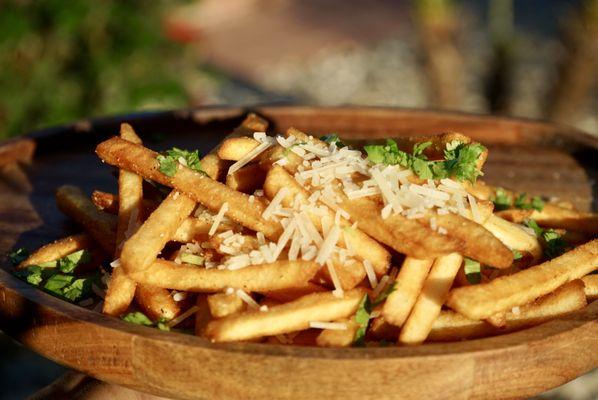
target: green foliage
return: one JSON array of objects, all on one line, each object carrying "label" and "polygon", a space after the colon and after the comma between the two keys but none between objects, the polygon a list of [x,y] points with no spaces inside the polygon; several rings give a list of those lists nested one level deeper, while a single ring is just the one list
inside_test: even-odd
[{"label": "green foliage", "polygon": [[178,167],[178,163],[182,161],[184,165],[191,169],[205,174],[201,166],[200,158],[198,150],[190,151],[173,147],[173,148],[158,156],[157,160],[159,163],[159,170],[164,174],[171,177],[175,175]]},{"label": "green foliage", "polygon": [[152,107],[176,107],[188,103],[182,83],[185,78],[184,69],[190,64],[176,65],[183,60],[181,49],[162,35],[163,3],[140,0],[124,1],[109,0],[94,2],[80,0],[62,1],[57,0],[31,1],[7,0],[0,5],[0,114],[0,138],[14,135],[44,126],[66,122],[89,116],[114,113]]}]

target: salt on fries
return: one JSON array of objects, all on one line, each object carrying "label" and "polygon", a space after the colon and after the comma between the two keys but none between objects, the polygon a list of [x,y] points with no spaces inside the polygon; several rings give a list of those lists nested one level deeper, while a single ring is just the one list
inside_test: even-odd
[{"label": "salt on fries", "polygon": [[[90,200],[80,189],[65,185],[56,192],[58,207],[86,230],[44,246],[16,264],[15,274],[68,300],[86,303],[85,289],[91,281],[94,293],[104,296],[101,283],[83,275],[107,259],[113,270],[102,279],[108,282],[102,312],[136,323],[163,329],[189,329],[216,342],[247,341],[331,347],[371,344],[383,339],[402,345],[479,338],[515,331],[575,312],[598,297],[598,275],[592,275],[598,264],[597,217],[564,203],[546,203],[541,199],[487,185],[479,178],[489,150],[460,133],[401,139],[358,149],[347,146],[335,135],[318,139],[292,127],[281,136],[267,136],[268,121],[251,113],[221,144],[201,159],[197,152],[174,148],[160,154],[145,147],[130,125],[122,124],[120,134],[97,145],[96,152],[103,161],[119,169],[117,194],[95,190]],[[95,254],[92,261],[82,253],[88,251]]]}]

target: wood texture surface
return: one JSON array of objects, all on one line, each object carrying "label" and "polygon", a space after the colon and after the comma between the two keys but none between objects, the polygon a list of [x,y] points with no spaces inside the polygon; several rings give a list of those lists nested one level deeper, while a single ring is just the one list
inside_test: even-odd
[{"label": "wood texture surface", "polygon": [[[568,381],[598,365],[598,301],[577,314],[513,334],[466,342],[405,347],[327,349],[242,343],[216,345],[195,337],[136,326],[63,302],[33,288],[0,269],[0,329],[40,354],[98,379],[163,396],[188,399],[227,398],[250,398],[311,399],[315,398],[500,399],[528,397]],[[77,230],[57,211],[53,198],[54,188],[67,182],[87,189],[115,190],[116,181],[92,152],[97,142],[118,132],[119,122],[130,122],[149,146],[160,150],[174,145],[207,151],[239,122],[247,110],[235,108],[210,108],[163,113],[127,116],[79,123],[34,134],[29,138],[0,146],[0,255],[17,245],[33,248]],[[485,178],[490,182],[535,194],[550,195],[575,202],[580,208],[589,209],[596,197],[589,181],[598,177],[594,161],[598,140],[575,130],[539,122],[432,112],[369,108],[262,107],[256,110],[272,121],[277,132],[292,126],[319,134],[335,132],[356,139],[370,139],[411,134],[427,134],[445,131],[462,131],[491,147]]]}]

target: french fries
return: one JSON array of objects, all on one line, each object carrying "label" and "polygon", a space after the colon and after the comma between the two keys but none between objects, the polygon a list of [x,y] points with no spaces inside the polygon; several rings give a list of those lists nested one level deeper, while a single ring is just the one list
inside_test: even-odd
[{"label": "french fries", "polygon": [[108,254],[113,254],[115,247],[116,218],[112,215],[107,214],[99,211],[89,199],[79,188],[69,185],[65,185],[58,188],[56,192],[56,201],[59,209],[66,215],[83,226],[86,230]]},{"label": "french fries", "polygon": [[[159,154],[143,146],[132,127],[123,123],[120,134],[97,145],[96,154],[108,164],[118,168],[118,193],[94,191],[90,199],[72,185],[59,188],[56,197],[59,208],[83,227],[86,233],[68,237],[40,248],[18,265],[25,252],[10,254],[18,277],[45,289],[51,274],[67,274],[74,284],[54,293],[83,306],[103,307],[89,297],[91,278],[95,295],[103,297],[103,282],[108,285],[102,312],[128,321],[162,329],[193,327],[196,335],[218,342],[243,341],[328,347],[369,346],[386,340],[405,345],[486,337],[518,330],[575,312],[598,297],[598,275],[591,274],[598,265],[598,239],[589,242],[598,231],[596,214],[579,212],[565,203],[543,205],[539,199],[526,200],[524,196],[476,181],[489,151],[461,133],[401,139],[363,148],[351,147],[333,134],[319,139],[292,127],[276,138],[266,136],[268,122],[252,113],[222,143],[201,159],[198,152],[175,148]],[[69,254],[83,249],[98,253],[83,269],[74,270]],[[556,228],[535,234],[517,223],[532,218],[541,226]],[[102,279],[82,275],[106,260],[106,254],[115,260],[101,268]],[[511,209],[495,212],[495,205]],[[40,270],[55,263],[58,269]],[[391,259],[402,266],[391,269]]]},{"label": "french fries", "polygon": [[456,253],[453,253],[446,256],[440,257],[435,260],[428,276],[414,306],[401,331],[399,338],[399,343],[412,345],[422,343],[427,337],[432,328],[434,322],[439,314],[451,287],[454,279],[460,267],[463,260],[462,256]]},{"label": "french fries", "polygon": [[215,342],[246,340],[304,330],[309,328],[309,323],[313,321],[332,321],[348,317],[355,313],[359,304],[366,292],[362,289],[357,288],[346,292],[344,298],[337,298],[330,292],[316,293],[305,296],[288,303],[270,308],[266,313],[257,311],[234,315],[218,320],[212,321],[208,324],[205,335]]},{"label": "french fries", "polygon": [[388,297],[382,309],[382,314],[387,322],[395,326],[400,327],[404,324],[419,296],[429,271],[435,261],[431,259],[425,260],[421,260],[410,257],[406,257],[396,278],[394,291]]},{"label": "french fries", "polygon": [[188,217],[195,207],[195,202],[191,199],[175,190],[173,190],[168,196],[140,227],[124,244],[121,255],[121,262],[123,267],[128,274],[146,270],[156,259],[158,255],[165,245],[174,235],[184,220]]},{"label": "french fries", "polygon": [[514,274],[500,277],[488,283],[457,288],[452,290],[447,300],[447,305],[456,311],[471,319],[486,319],[496,313],[508,310],[514,307],[521,306],[551,292],[567,282],[580,278],[594,270],[598,264],[598,238],[558,257]]},{"label": "french fries", "polygon": [[165,288],[184,291],[213,293],[224,290],[229,287],[240,288],[246,291],[252,291],[259,292],[297,287],[305,284],[313,277],[320,267],[312,261],[280,261],[269,264],[251,266],[235,271],[231,270],[207,269],[187,264],[177,264],[173,262],[158,259],[144,271],[134,272],[129,275],[137,282]]},{"label": "french fries", "polygon": [[548,294],[529,304],[505,312],[505,325],[498,329],[483,321],[473,320],[453,311],[442,311],[433,325],[427,340],[434,341],[452,341],[501,334],[524,328],[529,326],[533,326],[554,318],[566,315],[582,308],[587,304],[581,280],[575,280],[560,287],[553,292]]},{"label": "french fries", "polygon": [[151,179],[167,186],[173,187],[214,212],[218,212],[224,204],[228,204],[227,216],[235,221],[248,228],[256,231],[263,232],[266,237],[276,240],[282,231],[281,227],[273,221],[266,220],[261,216],[266,207],[258,201],[250,202],[248,195],[233,190],[221,183],[181,165],[178,168],[176,175],[170,177],[160,172],[157,167],[156,153],[142,146],[131,143],[115,137],[98,145],[96,149],[97,154],[106,162],[112,165],[132,171],[147,179]]},{"label": "french fries", "polygon": [[77,251],[89,248],[93,242],[87,234],[76,234],[55,241],[42,247],[37,250],[18,265],[17,269],[21,269],[31,265],[38,265],[57,260]]}]

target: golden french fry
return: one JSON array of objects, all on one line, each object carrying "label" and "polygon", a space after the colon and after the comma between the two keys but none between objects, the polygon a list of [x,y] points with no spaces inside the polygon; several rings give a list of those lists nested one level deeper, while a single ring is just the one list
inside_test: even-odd
[{"label": "golden french fry", "polygon": [[[354,261],[352,262],[340,262],[339,257],[335,254],[332,258],[332,265],[336,273],[340,285],[343,290],[348,290],[352,289],[361,283],[366,276],[366,272],[362,263]],[[317,283],[324,284],[329,287],[334,287],[334,282],[327,268],[325,267],[320,269],[316,275],[315,280]]]},{"label": "golden french fry", "polygon": [[153,263],[168,241],[170,241],[182,223],[189,215],[195,207],[195,202],[185,195],[175,190],[173,190],[168,196],[140,227],[124,244],[121,255],[121,264],[127,274],[142,271],[146,269]]},{"label": "golden french fry", "polygon": [[516,223],[520,223],[527,219],[534,219],[540,226],[550,228],[563,229],[581,232],[592,235],[598,234],[598,214],[582,212],[561,207],[553,204],[546,203],[541,211],[535,210],[523,210],[513,209],[502,211],[498,214],[502,217],[508,220]]},{"label": "golden french fry", "polygon": [[87,196],[76,186],[65,185],[58,188],[56,192],[56,201],[59,209],[66,215],[84,227],[91,237],[93,237],[108,254],[113,254],[115,246],[116,218],[112,215],[99,211]]},{"label": "golden french fry", "polygon": [[142,146],[130,143],[119,138],[114,137],[98,145],[96,152],[104,161],[112,165],[132,171],[141,175],[146,178],[177,189],[205,206],[213,212],[218,212],[224,203],[228,204],[227,216],[233,220],[255,231],[263,232],[266,237],[276,240],[282,231],[280,224],[271,220],[265,220],[261,215],[267,206],[258,201],[250,202],[249,195],[235,191],[220,183],[200,173],[180,165],[176,174],[172,177],[165,175],[158,170],[157,153]]},{"label": "golden french fry", "polygon": [[251,194],[257,189],[260,189],[263,185],[267,173],[261,168],[259,164],[250,164],[238,170],[231,174],[227,175],[226,180],[226,185],[232,189],[238,191]]},{"label": "golden french fry", "polygon": [[222,160],[238,161],[255,148],[260,144],[258,141],[251,137],[235,137],[233,138],[225,139],[219,148],[217,153],[219,158],[224,159]]},{"label": "golden french fry", "polygon": [[140,283],[148,284],[164,288],[195,292],[215,292],[222,291],[229,287],[238,288],[247,291],[263,292],[302,286],[312,278],[320,267],[317,263],[306,261],[280,261],[268,264],[250,266],[237,270],[231,270],[207,269],[188,264],[179,264],[169,261],[158,259],[147,270],[130,274],[131,278]]},{"label": "golden french fry", "polygon": [[169,290],[149,285],[139,285],[136,290],[135,295],[135,299],[141,310],[151,319],[155,321],[161,318],[168,320],[175,318],[181,311],[180,307],[170,294]]},{"label": "golden french fry", "polygon": [[499,312],[509,310],[514,307],[523,305],[549,293],[565,283],[580,278],[594,270],[598,264],[598,238],[578,247],[554,259],[513,274],[497,278],[491,282],[453,289],[449,294],[447,306],[471,319],[485,319]]},{"label": "golden french fry", "polygon": [[318,321],[327,322],[349,317],[355,313],[361,300],[366,293],[364,289],[357,288],[346,292],[342,298],[335,297],[332,292],[316,293],[302,297],[292,302],[273,307],[265,312],[256,311],[233,315],[219,320],[211,321],[206,330],[206,334],[212,341],[221,342],[252,339],[262,337],[288,333],[308,329],[310,321]]},{"label": "golden french fry", "polygon": [[317,336],[316,341],[317,346],[324,347],[346,347],[351,346],[355,338],[355,335],[359,327],[359,326],[354,319],[344,319],[337,322],[345,323],[346,329],[342,330],[334,329],[325,329]]},{"label": "golden french fry", "polygon": [[428,341],[454,341],[488,336],[510,332],[527,327],[534,326],[551,319],[563,316],[580,309],[587,305],[582,284],[579,280],[574,280],[531,303],[505,313],[505,325],[498,329],[483,321],[473,320],[453,311],[442,311],[439,316],[434,322],[432,329],[428,337]]},{"label": "golden french fry", "polygon": [[279,302],[289,302],[295,300],[300,297],[304,296],[311,293],[328,291],[328,289],[316,284],[307,281],[304,285],[277,290],[265,291],[261,293],[268,298],[272,299]]},{"label": "golden french fry", "polygon": [[[343,233],[340,238],[339,244],[346,248],[351,248],[361,260],[369,260],[375,272],[379,275],[383,275],[388,270],[390,262],[390,253],[381,245],[359,229],[351,228],[351,224],[344,219],[340,219],[339,224],[343,229]],[[264,194],[271,199],[284,187],[288,193],[283,199],[282,204],[290,208],[297,197],[304,204],[308,204],[309,192],[300,185],[286,170],[279,166],[273,166],[268,173],[264,186]],[[318,231],[322,234],[322,217],[308,212],[308,215]],[[324,208],[327,212],[327,217],[331,221],[335,221],[335,215],[329,208]]]},{"label": "golden french fry", "polygon": [[400,327],[404,324],[419,296],[434,260],[430,259],[426,260],[421,260],[410,257],[406,257],[396,278],[394,291],[388,296],[382,310],[382,314],[387,323]]},{"label": "golden french fry", "polygon": [[368,331],[368,335],[371,339],[375,340],[396,341],[398,337],[400,332],[400,328],[387,322],[384,317],[381,315],[377,317],[372,319],[369,326]]},{"label": "golden french fry", "polygon": [[588,301],[592,301],[598,299],[598,274],[590,274],[592,275],[587,275],[582,278],[582,280],[585,286],[584,291]]},{"label": "golden french fry", "polygon": [[[205,216],[200,216],[196,217],[187,217],[178,228],[172,238],[172,240],[182,243],[187,243],[199,239],[206,239],[209,232],[213,224],[213,218],[208,218]],[[239,228],[237,225],[228,221],[222,221],[216,232],[220,232]]]},{"label": "golden french fry", "polygon": [[[119,196],[115,194],[97,190],[94,190],[92,194],[91,199],[94,204],[98,209],[107,213],[117,215],[119,210]],[[142,199],[142,206],[143,216],[148,215],[159,206],[157,202],[147,199]]]},{"label": "golden french fry", "polygon": [[492,214],[488,219],[484,225],[484,227],[503,243],[507,247],[523,252],[528,252],[533,256],[533,260],[536,261],[540,260],[543,256],[543,252],[541,244],[535,236],[530,234],[517,225],[505,220],[498,216]]},{"label": "golden french fry", "polygon": [[221,318],[244,311],[246,308],[246,303],[242,301],[242,299],[235,294],[218,293],[206,296],[211,315],[215,318]]},{"label": "golden french fry", "polygon": [[489,324],[497,328],[504,328],[506,325],[506,313],[504,312],[500,312],[498,313],[493,315],[486,319],[485,321]]},{"label": "golden french fry", "polygon": [[[222,159],[217,156],[218,148],[212,150],[209,154],[202,158],[201,163],[202,168],[210,178],[219,181],[221,181],[223,175],[230,165],[230,162]],[[227,138],[247,136],[252,134],[255,132],[265,132],[268,126],[268,122],[262,118],[253,113],[249,113],[240,126],[235,129]]]},{"label": "golden french fry", "polygon": [[116,316],[120,316],[126,312],[134,297],[137,286],[136,282],[129,278],[121,266],[113,269],[104,301],[102,312],[107,315]]},{"label": "golden french fry", "polygon": [[399,338],[400,343],[409,345],[422,343],[427,337],[432,328],[434,321],[439,314],[463,260],[462,256],[456,253],[453,253],[446,256],[440,257],[435,260],[422,289],[422,290],[409,316],[403,326]]},{"label": "golden french fry", "polygon": [[77,251],[90,248],[92,243],[91,238],[86,234],[78,234],[59,239],[41,247],[34,252],[22,262],[18,265],[17,269],[21,269],[33,265],[37,265],[58,260]]}]

